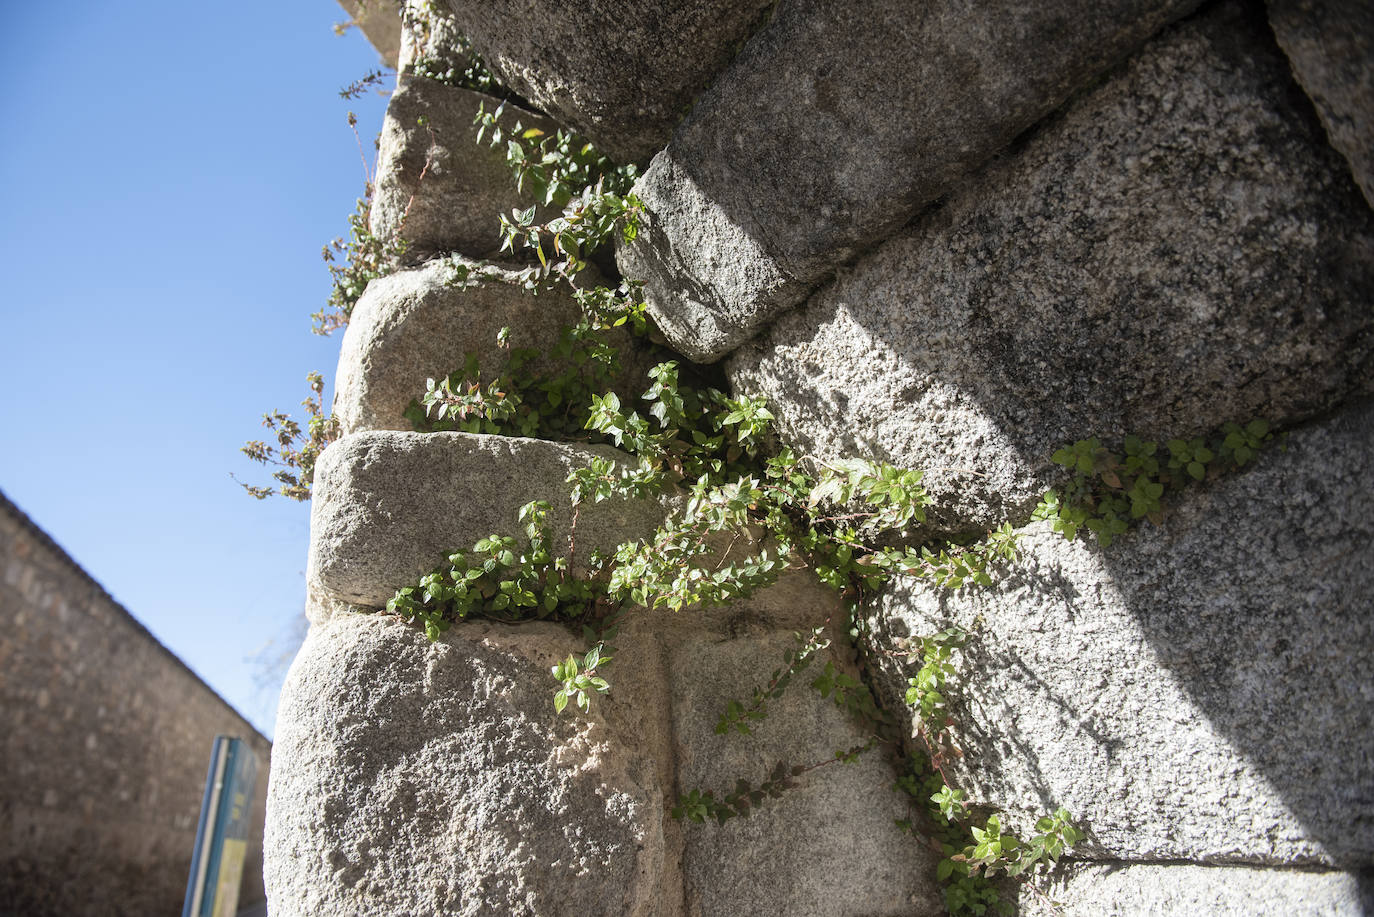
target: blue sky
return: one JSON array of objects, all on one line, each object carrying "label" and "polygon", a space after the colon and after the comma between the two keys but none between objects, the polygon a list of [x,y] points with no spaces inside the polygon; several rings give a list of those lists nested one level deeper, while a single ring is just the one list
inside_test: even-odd
[{"label": "blue sky", "polygon": [[5,191],[0,231],[7,268],[0,317],[4,346],[0,369],[0,487],[155,635],[259,728],[271,735],[276,691],[255,685],[253,657],[269,643],[286,639],[303,608],[309,505],[247,498],[229,474],[263,484],[266,475],[237,452],[246,439],[260,437],[259,415],[272,408],[298,410],[308,370],[319,369],[332,381],[340,339],[312,336],[309,315],[327,299],[330,279],[320,258],[321,244],[342,233],[365,174],[346,112],[355,110],[369,158],[386,101],[378,96],[345,102],[336,91],[381,62],[357,30],[336,37],[330,25],[346,17],[333,0],[206,5],[150,0],[115,5],[78,0],[64,4],[14,3],[7,11],[0,65],[0,173]]}]

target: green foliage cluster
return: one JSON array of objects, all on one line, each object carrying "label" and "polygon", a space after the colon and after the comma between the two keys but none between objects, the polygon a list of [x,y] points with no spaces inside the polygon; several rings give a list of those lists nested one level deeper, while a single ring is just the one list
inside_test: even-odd
[{"label": "green foliage cluster", "polygon": [[[1003,830],[1001,817],[995,814],[976,817],[976,810],[963,791],[951,788],[941,774],[916,755],[908,761],[908,769],[897,782],[897,789],[910,797],[914,804],[924,809],[929,837],[942,855],[936,869],[936,879],[943,884],[946,909],[954,917],[995,913],[1006,915],[1016,912],[1012,905],[1002,899],[997,886],[990,880],[999,874],[1024,881],[1041,869],[1054,866],[1068,849],[1085,837],[1073,823],[1070,814],[1062,807],[1036,821],[1034,834],[1024,841]],[[919,832],[911,821],[898,821],[899,826],[914,834]]]},{"label": "green foliage cluster", "polygon": [[[992,584],[999,568],[1015,559],[1018,534],[1008,525],[959,541],[911,543],[931,503],[920,472],[862,458],[828,461],[798,455],[778,442],[765,401],[725,394],[676,358],[658,361],[637,399],[617,390],[625,362],[605,334],[614,327],[653,334],[638,289],[626,285],[575,289],[585,318],[563,332],[552,354],[514,347],[506,329],[492,354],[468,355],[458,371],[429,383],[407,413],[417,428],[608,443],[630,454],[630,462],[597,459],[571,473],[568,545],[555,544],[549,503],[531,502],[519,511],[520,533],[487,535],[393,598],[387,609],[437,639],[451,622],[476,616],[498,620],[553,619],[579,626],[588,647],[552,667],[554,708],[589,711],[595,696],[608,694],[618,626],[635,609],[679,609],[726,604],[751,595],[789,570],[808,568],[843,597],[847,616],[798,635],[778,666],[744,698],[727,701],[714,728],[719,735],[751,734],[785,693],[800,683],[849,712],[864,739],[817,761],[779,762],[762,778],[739,778],[728,790],[688,788],[670,809],[675,819],[721,823],[746,816],[795,787],[811,770],[848,763],[880,747],[906,758],[907,768],[895,787],[912,801],[913,816],[897,823],[942,852],[937,870],[951,914],[1009,913],[992,877],[1026,878],[1056,863],[1083,835],[1062,807],[1043,817],[1024,840],[1003,829],[1003,817],[976,804],[946,779],[947,763],[960,756],[951,696],[959,652],[978,636],[958,627],[911,639],[893,653],[911,666],[905,700],[916,716],[915,747],[905,745],[895,717],[880,706],[852,661],[856,646],[843,644],[862,635],[865,602],[894,577],[916,578],[950,590]],[[517,276],[530,292],[573,281],[607,240],[635,240],[643,207],[631,191],[636,170],[615,165],[575,134],[524,126],[501,107],[477,113],[478,138],[504,151],[517,186],[562,215],[539,223],[536,206],[499,216],[505,251],[530,253],[539,262]],[[1212,436],[1156,443],[1128,436],[1117,450],[1089,438],[1058,450],[1051,458],[1072,475],[1067,486],[1047,493],[1036,513],[1070,540],[1086,530],[1105,547],[1141,518],[1159,521],[1170,493],[1244,466],[1275,439],[1264,421],[1228,425]],[[652,535],[574,562],[578,508],[608,499],[645,499],[672,492],[678,506]],[[278,412],[267,416],[279,445],[256,444],[255,460],[285,464],[281,492],[306,497],[314,458],[329,440],[329,427],[315,400],[308,431]],[[359,202],[350,242],[335,241],[350,266],[335,268],[334,327],[342,323],[368,280],[383,274],[398,253],[366,233],[366,202]],[[455,264],[458,283],[483,275],[483,268]],[[465,81],[473,74],[423,73],[432,78]]]},{"label": "green foliage cluster", "polygon": [[[611,443],[635,457],[632,466],[598,459],[570,474],[573,520],[581,503],[616,498],[647,498],[673,487],[686,499],[649,538],[620,544],[613,554],[593,557],[574,577],[569,557],[552,558],[548,533],[526,524],[527,549],[493,535],[392,599],[390,611],[424,624],[432,638],[451,620],[472,615],[553,617],[581,624],[591,647],[580,661],[572,655],[554,669],[556,709],[589,709],[593,695],[611,690],[605,672],[619,620],[634,607],[679,609],[730,603],[770,584],[785,570],[806,566],[845,597],[850,638],[858,635],[863,601],[893,576],[921,578],[950,589],[990,582],[995,565],[1014,558],[1016,537],[1009,524],[968,542],[912,545],[885,542],[924,521],[929,499],[919,472],[861,458],[825,463],[780,448],[771,429],[773,416],[762,399],[730,396],[708,385],[684,384],[682,363],[669,359],[654,366],[637,406],[613,390],[619,358],[598,336],[615,323],[648,326],[636,290],[579,291],[588,319],[561,338],[553,372],[533,370],[533,355],[510,350],[508,336],[498,340],[504,366],[485,383],[477,356],[445,380],[431,381],[410,412],[418,430],[453,429]],[[590,150],[522,127],[499,134],[500,111],[478,115],[497,143],[503,141],[517,181],[530,183],[549,204],[566,200],[564,219],[536,225],[533,208],[501,218],[507,246],[536,250],[541,266],[521,279],[532,290],[575,277],[591,251],[618,230],[626,241],[634,239],[638,204],[630,194],[607,190],[605,164]],[[779,763],[758,782],[740,777],[730,790],[688,789],[671,809],[674,817],[701,822],[746,817],[768,799],[777,799],[813,769],[852,761],[877,747],[899,748],[896,721],[879,706],[865,682],[831,659],[808,682],[809,687],[850,713],[867,738],[817,762]],[[831,647],[830,622],[805,634],[749,700],[728,702],[715,728],[719,734],[749,733],[796,679]],[[950,656],[970,635],[951,630],[919,642],[926,661],[909,683],[936,769],[950,723],[942,686],[954,668]],[[951,902],[997,899],[986,878],[1009,847],[995,819],[973,827],[973,851],[987,839],[978,861],[941,877],[951,883]],[[929,796],[957,793],[942,782]]]},{"label": "green foliage cluster", "polygon": [[1051,460],[1072,472],[1072,480],[1060,491],[1047,491],[1033,518],[1053,520],[1053,529],[1072,541],[1083,529],[1093,534],[1104,548],[1142,517],[1158,523],[1162,518],[1164,496],[1188,486],[1244,467],[1275,439],[1266,421],[1257,419],[1242,425],[1232,422],[1208,437],[1169,440],[1162,452],[1158,443],[1127,435],[1119,452],[1107,448],[1095,437],[1058,449]]},{"label": "green foliage cluster", "polygon": [[934,635],[919,638],[917,651],[922,664],[916,675],[908,680],[909,685],[904,700],[918,712],[918,735],[934,753],[937,757],[948,742],[947,730],[952,724],[948,711],[947,701],[943,689],[949,677],[954,674],[953,652],[967,644],[972,636],[960,627],[952,627]]},{"label": "green foliage cluster", "polygon": [[594,611],[601,592],[593,582],[570,575],[570,558],[555,554],[549,520],[550,505],[544,501],[534,501],[521,508],[518,518],[523,525],[523,541],[509,535],[494,534],[478,540],[470,551],[457,551],[449,556],[446,565],[423,577],[416,586],[401,588],[387,605],[387,611],[423,625],[428,638],[435,641],[451,622],[474,616],[506,621],[553,617],[563,620],[580,619]]},{"label": "green foliage cluster", "polygon": [[540,264],[524,269],[521,282],[531,291],[562,279],[569,281],[588,266],[591,252],[616,235],[628,244],[637,238],[643,204],[633,193],[618,194],[605,188],[604,180],[585,189],[564,207],[562,215],[544,223],[535,223],[536,207],[532,207],[499,216],[504,252],[533,251]]},{"label": "green foliage cluster", "polygon": [[346,325],[354,307],[370,282],[391,273],[407,249],[404,240],[382,238],[372,233],[369,227],[371,189],[369,185],[366,197],[357,199],[354,212],[348,216],[349,236],[336,238],[322,248],[322,255],[331,276],[332,288],[325,307],[311,315],[315,334],[326,335]]},{"label": "green foliage cluster", "polygon": [[273,443],[256,440],[249,442],[240,450],[254,462],[278,469],[271,474],[278,485],[274,488],[239,483],[251,496],[260,500],[275,494],[299,501],[309,500],[318,455],[339,435],[338,423],[331,415],[325,414],[322,407],[323,377],[317,371],[306,375],[310,393],[301,403],[308,415],[305,427],[286,413],[279,411],[264,413],[262,423],[273,435]]},{"label": "green foliage cluster", "polygon": [[637,237],[642,204],[630,191],[639,173],[633,164],[616,165],[584,139],[560,128],[550,135],[538,126],[525,127],[519,120],[508,126],[503,124],[504,103],[491,112],[481,105],[476,116],[478,143],[486,139],[493,148],[503,149],[519,191],[529,190],[540,204],[562,208],[561,215],[545,222],[536,222],[537,205],[499,215],[502,249],[515,254],[530,250],[540,263],[522,273],[522,283],[531,290],[572,279],[587,266],[591,252],[618,234],[627,244]]},{"label": "green foliage cluster", "polygon": [[[607,390],[621,370],[620,355],[598,332],[603,328],[595,320],[585,319],[572,327],[563,329],[556,345],[548,355],[531,348],[511,348],[509,329],[503,329],[496,342],[502,361],[485,384],[479,355],[467,354],[462,368],[439,380],[427,379],[425,392],[408,406],[405,415],[419,432],[459,431],[567,439],[577,438],[588,421],[590,399],[594,392]],[[557,368],[540,373],[541,358],[544,365]]]},{"label": "green foliage cluster", "polygon": [[1041,865],[1051,866],[1083,836],[1062,808],[1036,822],[1036,834],[1025,843],[1002,831],[999,815],[983,813],[982,819],[964,791],[951,787],[943,767],[950,758],[963,755],[952,739],[947,684],[956,672],[952,654],[973,639],[971,632],[953,626],[940,633],[911,641],[906,655],[921,665],[915,676],[910,679],[905,701],[917,711],[917,738],[924,746],[924,754],[912,754],[895,787],[912,799],[927,829],[919,832],[912,819],[897,820],[898,827],[913,834],[926,834],[943,856],[937,867],[937,880],[943,883],[946,907],[951,915],[982,915],[991,910],[1007,915],[1013,911],[990,879],[999,872],[1010,877],[1025,877]]},{"label": "green foliage cluster", "polygon": [[570,653],[565,661],[552,667],[552,674],[562,687],[554,695],[555,712],[562,713],[570,699],[575,700],[577,708],[585,712],[590,711],[590,696],[594,693],[608,694],[610,685],[597,675],[599,665],[611,661],[609,656],[602,656],[603,644],[597,644],[586,653],[580,666],[575,656]]},{"label": "green foliage cluster", "polygon": [[552,135],[537,126],[526,127],[518,118],[513,124],[503,123],[506,106],[503,102],[492,111],[480,104],[474,122],[478,128],[477,140],[504,151],[507,162],[515,178],[517,190],[529,192],[540,204],[563,208],[584,189],[601,184],[604,191],[623,195],[630,190],[638,174],[634,165],[619,166],[578,135],[558,127]]}]

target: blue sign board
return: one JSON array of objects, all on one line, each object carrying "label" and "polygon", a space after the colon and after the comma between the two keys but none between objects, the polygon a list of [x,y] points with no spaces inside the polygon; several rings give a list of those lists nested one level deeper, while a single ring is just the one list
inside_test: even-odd
[{"label": "blue sign board", "polygon": [[202,806],[182,917],[235,917],[251,826],[253,793],[257,768],[257,757],[242,739],[218,735],[214,742]]}]

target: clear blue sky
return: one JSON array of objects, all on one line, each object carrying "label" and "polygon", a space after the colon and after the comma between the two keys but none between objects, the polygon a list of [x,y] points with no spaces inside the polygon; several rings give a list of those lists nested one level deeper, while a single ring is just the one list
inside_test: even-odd
[{"label": "clear blue sky", "polygon": [[260,483],[267,476],[237,452],[246,439],[260,437],[259,416],[269,408],[297,409],[311,368],[333,377],[340,339],[312,336],[309,316],[329,295],[319,247],[342,232],[365,175],[346,112],[354,109],[370,157],[385,100],[339,100],[338,89],[381,62],[357,30],[339,38],[330,26],[346,16],[333,0],[210,4],[141,0],[126,4],[78,0],[65,4],[9,3],[0,60],[0,170],[4,191],[0,228],[6,267],[1,325],[0,487],[164,643],[264,732],[271,734],[277,690],[256,687],[252,659],[269,641],[285,639],[303,608],[309,505],[247,498],[229,474]]}]

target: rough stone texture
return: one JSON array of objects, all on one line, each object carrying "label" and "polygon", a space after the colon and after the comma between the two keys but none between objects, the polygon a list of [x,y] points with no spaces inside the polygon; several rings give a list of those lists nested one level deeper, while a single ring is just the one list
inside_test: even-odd
[{"label": "rough stone texture", "polygon": [[548,668],[581,642],[560,626],[536,623],[514,627],[472,623],[455,626],[433,645],[417,630],[379,616],[339,617],[313,628],[283,688],[268,814],[266,875],[270,912],[276,917],[423,914],[480,915],[677,915],[673,862],[665,859],[663,795],[654,750],[662,745],[662,722],[642,714],[656,698],[641,706],[598,703],[589,717],[556,716]]},{"label": "rough stone texture", "polygon": [[394,65],[399,73],[413,74],[417,71],[455,76],[472,62],[465,50],[465,38],[449,10],[441,4],[423,0],[405,0],[406,9],[402,12],[398,56]]},{"label": "rough stone texture", "polygon": [[622,249],[625,274],[644,281],[652,313],[676,348],[697,360],[715,360],[750,337],[774,314],[793,305],[836,267],[897,229],[966,174],[1169,21],[1194,9],[1198,0],[1076,0],[1072,2],[975,4],[952,0],[914,6],[900,0],[866,0],[840,5],[821,0],[799,0],[781,5],[773,22],[756,36],[693,110],[636,188],[650,212],[643,240]]},{"label": "rough stone texture", "polygon": [[[409,243],[401,260],[414,265],[438,253],[457,252],[477,258],[498,256],[502,245],[498,215],[536,203],[532,196],[517,192],[515,180],[505,160],[504,147],[492,148],[485,139],[479,144],[474,119],[480,105],[493,112],[500,100],[424,77],[402,74],[388,106],[379,142],[376,185],[369,218],[372,234],[387,239],[399,238]],[[553,122],[508,104],[501,123],[510,129],[517,122],[551,132],[557,128]],[[541,208],[543,221],[558,215],[552,208]],[[422,117],[428,120],[424,127],[417,122]]]},{"label": "rough stone texture", "polygon": [[646,159],[666,144],[671,131],[698,93],[724,68],[772,5],[764,0],[448,0],[460,30],[470,39],[473,49],[502,81],[554,118],[576,129],[614,158],[625,163]]},{"label": "rough stone texture", "polygon": [[[1268,450],[1253,469],[1180,497],[1159,528],[1146,524],[1105,549],[1065,540],[1040,522],[1024,530],[1020,557],[990,589],[954,593],[918,586],[893,590],[881,600],[874,622],[880,645],[895,637],[936,632],[952,621],[977,632],[954,690],[963,756],[950,776],[974,798],[1005,809],[1022,830],[1040,813],[1062,804],[1081,820],[1091,839],[1075,853],[1104,858],[1319,863],[1361,868],[1374,863],[1374,621],[1370,596],[1374,594],[1374,406],[1366,405],[1291,435],[1286,451]],[[883,656],[879,683],[890,697],[905,689],[908,675]]]},{"label": "rough stone texture", "polygon": [[930,853],[896,830],[891,819],[907,814],[894,791],[892,765],[876,751],[853,765],[830,765],[804,775],[799,786],[750,817],[724,826],[682,824],[665,818],[668,805],[689,788],[727,790],[741,777],[758,779],[781,758],[804,765],[826,760],[865,739],[844,713],[797,681],[752,736],[717,737],[713,727],[729,699],[746,698],[803,630],[843,618],[838,598],[803,570],[737,604],[675,613],[632,611],[622,626],[609,676],[613,691],[594,702],[592,718],[553,717],[548,667],[582,645],[581,638],[554,624],[455,623],[436,645],[384,616],[349,614],[340,605],[316,622],[283,691],[269,813],[267,878],[272,914],[644,914],[652,917],[816,914],[908,917],[941,912]]},{"label": "rough stone texture", "polygon": [[1112,864],[1108,865],[1073,865],[1046,880],[1037,880],[1037,886],[1062,907],[1052,911],[1039,896],[1023,887],[1018,904],[1018,917],[1059,917],[1063,914],[1088,914],[1094,917],[1137,917],[1143,915],[1246,917],[1269,914],[1291,917],[1361,917],[1374,912],[1374,897],[1370,893],[1370,874],[1187,865]]},{"label": "rough stone texture", "polygon": [[462,366],[467,352],[478,354],[489,379],[498,373],[496,336],[502,327],[512,327],[511,346],[548,351],[557,341],[563,327],[576,323],[582,316],[576,301],[559,289],[532,296],[514,281],[514,275],[489,266],[495,277],[459,281],[451,259],[441,259],[417,269],[402,271],[371,282],[354,307],[341,348],[333,411],[344,433],[376,429],[409,430],[413,427],[403,415],[408,404],[424,392],[427,378],[441,379]]},{"label": "rough stone texture", "polygon": [[402,40],[401,3],[394,0],[339,0],[340,6],[351,16],[351,21],[359,27],[368,41],[378,52],[387,66],[396,67]]},{"label": "rough stone texture", "polygon": [[1364,0],[1268,0],[1269,18],[1279,43],[1288,56],[1295,76],[1313,101],[1333,146],[1346,157],[1367,201],[1374,207],[1374,6]]},{"label": "rough stone texture", "polygon": [[1299,95],[1262,22],[1228,4],[1169,30],[1124,67],[895,238],[731,358],[727,369],[737,389],[767,395],[782,428],[808,451],[825,456],[861,454],[933,470],[926,482],[939,507],[931,521],[948,529],[981,529],[1032,505],[1056,471],[1048,459],[1059,446],[1094,435],[1110,443],[1130,433],[1158,439],[1202,434],[1226,422],[1257,417],[1283,423],[1314,414],[1374,385],[1374,221]]},{"label": "rough stone texture", "polygon": [[261,837],[271,744],[161,644],[29,518],[0,493],[0,769],[0,915],[7,917],[114,917],[131,914],[176,914],[183,901],[212,744],[217,733],[243,737],[259,759],[252,827],[239,901],[248,906],[263,899]]},{"label": "rough stone texture", "polygon": [[[907,807],[892,788],[897,774],[877,749],[852,764],[831,764],[802,776],[797,787],[776,800],[767,800],[750,817],[718,824],[687,825],[683,868],[689,912],[704,915],[834,915],[910,917],[945,913],[934,879],[934,855],[895,828],[893,819],[910,816]],[[796,641],[787,631],[765,628],[742,613],[728,630],[701,633],[674,646],[668,662],[680,792],[693,788],[728,793],[739,777],[760,783],[780,760],[791,766],[833,760],[834,753],[863,743],[867,739],[845,712],[805,686],[830,656],[824,653],[781,699],[770,703],[769,716],[749,735],[717,736],[713,729],[730,699],[748,702],[754,686],[763,684]],[[837,604],[831,593],[810,606],[823,608]]]},{"label": "rough stone texture", "polygon": [[[517,512],[522,505],[536,499],[548,500],[555,543],[566,544],[571,516],[566,475],[597,457],[621,460],[627,457],[608,447],[583,447],[525,438],[447,433],[422,434],[379,431],[348,435],[333,444],[320,456],[313,488],[308,582],[328,599],[368,607],[383,607],[396,591],[439,566],[449,554],[493,533],[518,532]],[[659,503],[610,499],[580,508],[576,532],[577,551],[582,556],[652,532],[665,513]]]}]

